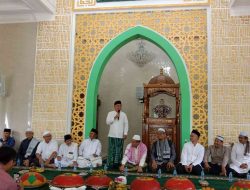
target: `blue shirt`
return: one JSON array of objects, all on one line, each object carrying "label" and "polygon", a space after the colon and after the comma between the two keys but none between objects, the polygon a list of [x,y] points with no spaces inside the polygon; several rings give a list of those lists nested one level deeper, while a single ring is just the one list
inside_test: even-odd
[{"label": "blue shirt", "polygon": [[0,141],[4,147],[5,146],[12,147],[13,148],[15,144],[15,139],[13,137],[9,137],[8,139],[4,141],[3,138],[0,138]]}]

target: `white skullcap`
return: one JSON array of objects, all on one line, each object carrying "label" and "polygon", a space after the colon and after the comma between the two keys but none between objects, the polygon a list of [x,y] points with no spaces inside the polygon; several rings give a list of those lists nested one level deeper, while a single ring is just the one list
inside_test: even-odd
[{"label": "white skullcap", "polygon": [[141,139],[139,135],[134,135],[132,139],[138,141],[142,140]]},{"label": "white skullcap", "polygon": [[49,134],[51,134],[50,131],[44,131],[43,136],[43,137]]},{"label": "white skullcap", "polygon": [[160,129],[159,127],[158,132],[164,132],[165,133],[166,132],[165,129],[161,128]]},{"label": "white skullcap", "polygon": [[240,132],[239,136],[248,137],[248,133],[243,131],[241,132]]},{"label": "white skullcap", "polygon": [[27,127],[26,132],[32,132],[34,131],[30,128],[28,128]]},{"label": "white skullcap", "polygon": [[219,135],[217,135],[216,138],[217,139],[223,142],[224,141],[224,137],[223,137]]}]

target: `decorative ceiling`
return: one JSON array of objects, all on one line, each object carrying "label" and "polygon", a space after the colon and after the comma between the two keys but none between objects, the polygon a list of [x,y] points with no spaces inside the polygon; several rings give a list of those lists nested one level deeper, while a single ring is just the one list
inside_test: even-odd
[{"label": "decorative ceiling", "polygon": [[56,0],[0,0],[0,24],[7,23],[14,23],[33,22],[44,21],[53,20],[56,8]]}]

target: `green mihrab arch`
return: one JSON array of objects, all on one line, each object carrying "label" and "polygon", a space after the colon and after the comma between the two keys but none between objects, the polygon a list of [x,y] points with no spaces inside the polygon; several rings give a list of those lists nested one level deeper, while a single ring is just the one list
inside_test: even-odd
[{"label": "green mihrab arch", "polygon": [[190,85],[187,71],[185,63],[177,49],[163,36],[156,32],[146,27],[142,26],[135,26],[137,27],[130,28],[113,39],[105,46],[99,54],[94,63],[91,70],[89,79],[88,81],[86,98],[85,119],[85,137],[88,137],[91,128],[95,128],[96,124],[96,120],[97,96],[99,87],[100,79],[102,75],[103,71],[109,60],[113,55],[117,51],[126,44],[131,41],[139,38],[147,40],[151,42],[163,50],[169,57],[173,63],[175,67],[178,77],[180,83],[181,103],[180,115],[181,115],[180,125],[181,129],[181,143],[180,141],[181,147],[185,142],[185,140],[189,138],[191,126],[191,89]]}]

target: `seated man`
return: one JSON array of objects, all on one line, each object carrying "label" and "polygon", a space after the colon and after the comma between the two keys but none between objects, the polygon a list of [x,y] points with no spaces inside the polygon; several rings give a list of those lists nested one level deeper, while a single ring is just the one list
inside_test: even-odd
[{"label": "seated man", "polygon": [[[223,137],[218,135],[215,139],[214,141],[214,145],[210,145],[206,151],[205,153],[204,160],[204,166],[208,173],[214,175],[221,175],[226,176],[227,172],[226,168],[229,160],[229,149],[223,145],[224,138]],[[211,162],[208,162],[209,158],[211,158]]]},{"label": "seated man", "polygon": [[72,138],[70,134],[68,134],[64,136],[64,143],[60,145],[60,146],[57,158],[55,161],[55,164],[57,168],[58,166],[59,161],[61,163],[61,167],[69,167],[76,166],[77,164],[77,159],[78,155],[77,151],[78,147],[77,143],[72,142]]},{"label": "seated man", "polygon": [[47,167],[51,167],[55,168],[55,166],[54,161],[57,155],[58,148],[58,144],[57,141],[53,140],[52,141],[52,136],[50,132],[49,131],[45,131],[43,134],[43,136],[44,140],[38,145],[36,153],[36,156],[38,160],[40,165],[42,166],[43,165]]},{"label": "seated man", "polygon": [[102,165],[101,150],[101,144],[99,140],[95,138],[97,138],[98,132],[95,128],[90,131],[89,138],[84,140],[81,144],[79,148],[79,156],[77,160],[78,166],[79,167],[81,168],[88,167],[91,165],[94,167],[101,165]]},{"label": "seated man", "polygon": [[124,168],[127,162],[127,165],[129,169],[129,171],[132,171],[143,172],[143,167],[146,167],[145,160],[146,160],[147,152],[147,148],[145,144],[141,142],[141,139],[139,135],[134,135],[131,142],[127,146],[122,160],[122,164],[120,167],[120,171],[124,172]]},{"label": "seated man", "polygon": [[196,175],[200,175],[202,170],[201,164],[203,160],[204,154],[204,147],[200,144],[198,143],[200,135],[200,134],[197,130],[193,130],[191,133],[190,138],[190,142],[185,143],[181,154],[181,159],[180,163],[176,166],[177,172],[178,174],[182,174],[191,173]]},{"label": "seated man", "polygon": [[176,158],[176,153],[174,144],[169,140],[167,140],[167,137],[166,132],[163,128],[159,128],[157,132],[157,136],[158,140],[153,143],[151,153],[151,158],[152,162],[151,167],[154,172],[158,170],[159,169],[163,170],[164,172],[172,170],[174,167],[174,161]]},{"label": "seated man", "polygon": [[7,128],[5,128],[3,132],[3,138],[0,138],[0,144],[1,142],[3,147],[4,146],[14,147],[15,143],[15,139],[9,135],[11,135],[11,129]]},{"label": "seated man", "polygon": [[31,128],[27,128],[25,133],[26,137],[21,143],[19,148],[18,153],[17,159],[19,159],[21,165],[28,167],[35,162],[36,158],[36,153],[37,147],[39,143],[39,141],[35,138],[33,136],[34,134]]},{"label": "seated man", "polygon": [[0,189],[3,190],[20,190],[24,188],[21,188],[9,174],[8,172],[14,165],[14,161],[16,158],[16,152],[13,148],[7,147],[0,147],[0,185]]},{"label": "seated man", "polygon": [[235,143],[233,146],[231,154],[231,161],[230,168],[228,173],[231,172],[233,173],[233,176],[243,178],[245,178],[247,174],[250,170],[250,147],[248,139],[248,134],[245,132],[240,132],[239,137],[239,143]]}]

